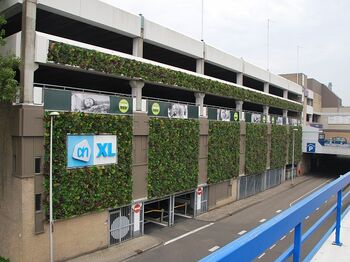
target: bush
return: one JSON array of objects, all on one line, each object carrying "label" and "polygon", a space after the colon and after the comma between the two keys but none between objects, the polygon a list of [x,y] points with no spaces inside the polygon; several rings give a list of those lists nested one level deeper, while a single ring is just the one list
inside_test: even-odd
[{"label": "bush", "polygon": [[280,168],[284,167],[286,165],[287,153],[287,142],[288,138],[287,133],[287,128],[289,127],[277,125],[272,125],[271,130],[271,152],[270,167],[271,169]]}]

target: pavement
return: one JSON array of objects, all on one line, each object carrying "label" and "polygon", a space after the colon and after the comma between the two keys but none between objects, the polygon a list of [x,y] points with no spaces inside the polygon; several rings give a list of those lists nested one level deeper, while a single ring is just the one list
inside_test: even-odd
[{"label": "pavement", "polygon": [[113,262],[122,261],[142,253],[160,245],[163,241],[160,238],[148,235],[145,235],[140,237],[132,239],[126,242],[124,242],[118,245],[101,250],[88,254],[79,257],[68,261],[70,262]]},{"label": "pavement", "polygon": [[350,212],[348,212],[343,219],[341,225],[341,235],[340,233],[342,246],[333,245],[335,238],[335,232],[332,233],[316,254],[311,261],[316,262],[327,262],[331,261],[344,262],[350,262]]},{"label": "pavement", "polygon": [[[305,176],[295,178],[294,186],[288,181],[280,185],[248,198],[230,203],[226,205],[212,210],[199,216],[195,219],[189,219],[181,220],[172,227],[168,227],[154,230],[151,235],[145,235],[105,249],[70,260],[70,262],[110,262],[130,260],[151,261],[163,254],[156,254],[152,252],[143,253],[149,250],[154,250],[161,246],[160,252],[171,253],[174,249],[182,249],[182,246],[177,246],[182,242],[183,245],[196,242],[197,247],[193,247],[192,251],[193,255],[191,259],[187,256],[180,260],[185,261],[194,261],[203,256],[204,246],[212,246],[217,244],[214,239],[222,236],[226,232],[228,227],[235,228],[246,227],[247,230],[257,225],[244,225],[247,218],[245,212],[251,214],[251,209],[255,209],[254,205],[268,205],[261,210],[266,210],[272,205],[268,202],[275,203],[279,194],[283,194],[294,188],[302,187],[302,183],[309,184],[309,188],[315,188],[326,180],[313,182],[311,177]],[[213,230],[209,235],[219,234],[211,239],[203,235],[202,239],[205,243],[195,240],[191,241],[190,237],[186,242],[178,241],[175,247],[172,241],[180,236],[185,235],[189,232],[195,231],[199,228],[207,228]],[[233,239],[231,234],[222,239],[221,247],[223,243]],[[227,222],[224,220],[232,216],[233,222]],[[213,223],[221,220],[221,222],[212,227]],[[272,208],[280,209],[279,204]],[[303,192],[298,193],[304,197]],[[260,210],[258,216],[262,215]],[[267,214],[264,217],[269,218]],[[174,251],[177,255],[180,253]],[[175,258],[177,262],[179,257]],[[227,223],[235,223],[233,225]],[[173,247],[169,244],[172,243]]]}]

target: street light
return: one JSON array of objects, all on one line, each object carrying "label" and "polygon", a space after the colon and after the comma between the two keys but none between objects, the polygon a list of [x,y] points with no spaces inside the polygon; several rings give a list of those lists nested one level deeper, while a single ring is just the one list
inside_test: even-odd
[{"label": "street light", "polygon": [[50,228],[49,226],[50,233],[49,231],[50,241],[50,261],[52,262],[54,261],[53,256],[53,202],[52,197],[53,193],[52,186],[52,150],[53,130],[53,121],[56,116],[60,116],[58,112],[51,112],[50,115],[51,120],[50,127],[50,163],[49,182],[49,208],[50,212],[49,221]]},{"label": "street light", "polygon": [[294,174],[294,159],[295,143],[295,131],[299,131],[298,130],[297,128],[293,128],[293,130],[291,131],[293,131],[292,135],[293,139],[292,152],[292,173],[291,180],[292,180],[291,184],[293,187],[294,183],[294,178],[293,180]]}]

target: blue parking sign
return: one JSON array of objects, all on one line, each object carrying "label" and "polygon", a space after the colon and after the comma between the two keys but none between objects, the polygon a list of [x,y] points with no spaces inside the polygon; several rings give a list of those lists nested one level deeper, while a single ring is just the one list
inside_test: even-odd
[{"label": "blue parking sign", "polygon": [[307,147],[306,145],[307,149],[306,147],[308,153],[315,153],[316,151],[316,144],[314,143],[307,143]]}]

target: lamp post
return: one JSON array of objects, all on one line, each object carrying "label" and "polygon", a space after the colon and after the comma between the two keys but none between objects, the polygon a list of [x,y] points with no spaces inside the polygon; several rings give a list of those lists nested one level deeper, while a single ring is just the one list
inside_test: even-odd
[{"label": "lamp post", "polygon": [[294,165],[294,159],[295,143],[295,131],[298,131],[298,129],[294,128],[293,128],[292,132],[293,131],[292,135],[293,139],[292,152],[292,169],[291,184],[293,187],[294,183],[294,168],[295,170]]},{"label": "lamp post", "polygon": [[53,193],[52,186],[52,148],[53,132],[53,128],[54,118],[60,114],[57,112],[53,112],[49,114],[51,119],[50,125],[50,163],[49,182],[49,213],[50,211],[49,218],[49,224],[50,248],[50,261],[52,262],[54,261],[53,254],[53,204],[52,197]]}]

